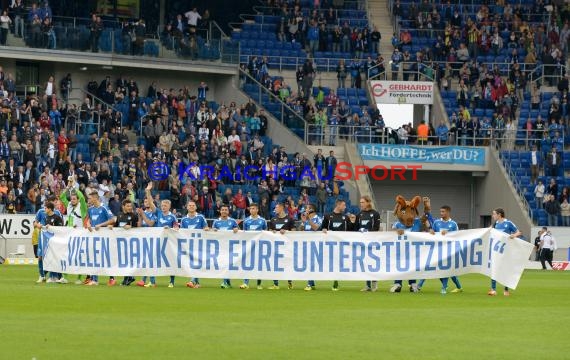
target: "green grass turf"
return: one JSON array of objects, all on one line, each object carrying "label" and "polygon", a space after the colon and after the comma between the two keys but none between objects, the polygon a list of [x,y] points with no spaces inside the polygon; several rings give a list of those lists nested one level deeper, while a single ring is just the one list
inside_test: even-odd
[{"label": "green grass turf", "polygon": [[166,288],[167,278],[158,278],[159,288],[120,287],[36,284],[37,268],[30,266],[0,266],[0,359],[178,359],[196,358],[221,359],[306,359],[325,358],[342,359],[391,358],[414,359],[525,359],[569,358],[570,348],[566,330],[570,320],[570,272],[526,271],[516,291],[508,298],[499,295],[493,298],[486,295],[490,281],[482,276],[472,275],[460,277],[466,291],[458,294],[439,295],[439,280],[428,280],[421,294],[404,293],[388,294],[390,282],[381,282],[378,293],[361,293],[362,282],[341,282],[341,291],[332,293],[329,281],[316,282],[318,290],[308,293],[301,290],[305,282],[297,281],[293,291],[282,287],[280,291],[239,290],[240,281],[233,280],[234,289],[220,290],[218,280],[204,280],[202,289],[189,289],[184,286],[186,279],[177,278],[177,288]]}]

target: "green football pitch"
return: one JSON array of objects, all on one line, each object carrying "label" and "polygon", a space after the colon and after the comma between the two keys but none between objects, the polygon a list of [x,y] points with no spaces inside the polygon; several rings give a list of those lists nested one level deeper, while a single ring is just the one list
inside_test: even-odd
[{"label": "green football pitch", "polygon": [[317,291],[303,292],[303,281],[295,281],[295,289],[267,290],[239,290],[240,281],[233,280],[234,289],[219,289],[219,280],[204,280],[202,289],[189,289],[184,286],[186,279],[177,278],[177,288],[166,288],[167,278],[158,278],[159,288],[108,286],[89,287],[70,284],[35,284],[37,269],[31,266],[0,266],[0,345],[0,359],[184,359],[192,358],[226,359],[363,359],[367,358],[436,359],[530,359],[569,358],[570,344],[567,330],[570,323],[570,272],[538,271],[525,271],[518,288],[510,297],[504,297],[501,292],[495,297],[486,296],[490,280],[481,276],[471,275],[461,277],[465,292],[456,294],[439,295],[439,280],[429,280],[420,294],[405,292],[398,294],[388,293],[390,282],[381,282],[377,293],[361,293],[362,282],[341,282],[340,292],[331,292],[329,281],[317,282]]}]

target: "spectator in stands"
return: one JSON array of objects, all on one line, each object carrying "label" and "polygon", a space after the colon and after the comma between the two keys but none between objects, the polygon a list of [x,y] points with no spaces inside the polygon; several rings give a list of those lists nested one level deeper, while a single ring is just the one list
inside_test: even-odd
[{"label": "spectator in stands", "polygon": [[345,65],[344,59],[340,59],[336,69],[338,83],[338,87],[341,88],[345,88],[346,86],[345,80],[346,80],[347,75],[348,71]]},{"label": "spectator in stands", "polygon": [[0,45],[4,46],[7,45],[7,37],[12,21],[8,13],[5,9],[0,17]]},{"label": "spectator in stands", "polygon": [[[561,163],[561,158],[557,151],[556,147],[553,146],[550,152],[548,153],[547,158],[547,163],[550,171],[550,175],[555,177],[558,176]],[[557,193],[553,195],[557,195]]]},{"label": "spectator in stands", "polygon": [[198,12],[197,8],[195,7],[189,11],[184,14],[188,21],[188,25],[191,30],[189,31],[195,30],[196,29],[198,24],[198,20],[202,19],[202,17]]},{"label": "spectator in stands", "polygon": [[30,27],[31,41],[31,46],[34,47],[41,47],[42,45],[42,22],[37,14],[35,15],[34,15],[31,21]]},{"label": "spectator in stands", "polygon": [[56,49],[56,37],[51,18],[49,17],[45,17],[42,22],[41,27],[41,31],[43,35],[43,43],[42,47],[44,47],[50,49]]},{"label": "spectator in stands", "polygon": [[22,0],[14,0],[10,6],[10,11],[14,16],[14,22],[15,26],[14,29],[14,33],[15,37],[24,38],[25,34],[25,19],[26,13],[25,7]]},{"label": "spectator in stands", "polygon": [[436,130],[436,135],[438,139],[439,145],[447,145],[448,141],[448,138],[449,130],[447,126],[444,121],[441,121],[439,125]]},{"label": "spectator in stands", "polygon": [[570,226],[570,206],[569,199],[565,197],[560,205],[560,212],[562,220],[562,224],[561,225],[566,227]]},{"label": "spectator in stands", "polygon": [[92,19],[90,25],[90,43],[91,51],[94,52],[98,52],[99,48],[99,39],[101,34],[103,30],[103,26],[101,18],[97,14],[93,14]]},{"label": "spectator in stands", "polygon": [[556,198],[555,195],[549,195],[547,200],[544,204],[544,208],[547,214],[548,218],[548,226],[558,226],[558,215],[560,215],[561,209],[560,204]]},{"label": "spectator in stands", "polygon": [[396,81],[398,78],[398,76],[400,65],[403,59],[403,57],[398,48],[395,48],[393,53],[391,57],[391,61],[392,81]]}]

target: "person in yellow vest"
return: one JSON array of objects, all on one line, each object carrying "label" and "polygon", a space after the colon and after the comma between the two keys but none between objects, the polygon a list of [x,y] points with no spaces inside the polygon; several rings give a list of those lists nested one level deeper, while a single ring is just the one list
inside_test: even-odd
[{"label": "person in yellow vest", "polygon": [[417,133],[418,145],[427,145],[429,132],[429,127],[426,123],[425,120],[421,120],[420,124],[417,129]]}]

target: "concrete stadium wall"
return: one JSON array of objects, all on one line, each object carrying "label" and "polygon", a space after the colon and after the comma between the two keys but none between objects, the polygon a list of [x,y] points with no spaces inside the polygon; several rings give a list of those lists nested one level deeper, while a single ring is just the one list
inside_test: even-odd
[{"label": "concrete stadium wall", "polygon": [[483,226],[482,217],[491,215],[493,209],[500,207],[505,210],[506,217],[517,225],[527,239],[531,237],[531,231],[532,223],[513,185],[499,160],[497,152],[492,150],[488,160],[489,170],[486,177],[478,177],[476,181],[475,200],[474,206],[475,218],[480,220],[475,223],[476,227]]}]

